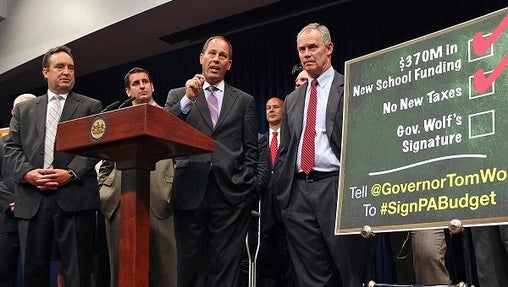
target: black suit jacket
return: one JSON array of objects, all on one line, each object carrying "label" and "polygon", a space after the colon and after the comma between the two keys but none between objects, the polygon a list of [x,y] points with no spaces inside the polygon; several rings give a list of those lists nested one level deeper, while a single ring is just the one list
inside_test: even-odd
[{"label": "black suit jacket", "polygon": [[[15,113],[11,121],[10,128],[5,147],[7,163],[13,168],[13,175],[16,183],[15,198],[16,205],[15,216],[19,218],[29,219],[35,215],[38,210],[43,194],[35,187],[23,182],[23,175],[32,169],[43,168],[46,114],[48,95],[43,95],[33,99],[17,104],[15,108]],[[94,166],[98,160],[61,152],[55,152],[54,161],[54,167],[62,169],[72,169],[77,175],[79,179],[72,182],[56,190],[56,199],[59,206],[63,211],[72,212],[95,209],[99,209],[99,196],[97,180]],[[101,105],[100,101],[75,93],[70,91],[65,102],[60,121],[73,119],[101,112]]]},{"label": "black suit jacket", "polygon": [[[273,225],[273,213],[271,205],[272,201],[271,198],[271,194],[269,191],[268,186],[271,176],[271,172],[270,151],[269,149],[267,133],[263,134],[258,134],[258,161],[256,173],[256,188],[258,197],[261,201],[261,230],[262,232],[266,230]],[[257,211],[258,206],[254,207]]]},{"label": "black suit jacket", "polygon": [[237,205],[246,201],[254,190],[258,152],[257,123],[255,103],[253,97],[235,87],[225,84],[222,106],[216,126],[213,128],[204,92],[199,93],[196,101],[188,114],[183,114],[180,105],[180,101],[185,94],[185,87],[174,89],[169,91],[165,107],[172,113],[185,121],[213,139],[215,143],[215,151],[212,153],[176,159],[175,164],[175,174],[172,197],[174,208],[187,209],[194,209],[198,207],[205,195],[208,175],[212,172],[227,201],[233,205]]},{"label": "black suit jacket", "polygon": [[268,137],[264,134],[258,134],[258,158],[256,172],[256,179],[255,184],[258,197],[260,195],[262,199],[264,195],[268,193],[267,187],[271,176],[271,172],[270,153],[268,146]]},{"label": "black suit jacket", "polygon": [[[288,95],[285,100],[281,123],[280,136],[281,140],[272,178],[271,185],[282,210],[285,210],[288,206],[292,184],[296,170],[296,164],[298,147],[302,133],[303,120],[305,100],[305,94],[307,87],[307,83]],[[343,119],[342,115],[343,109],[343,93],[344,77],[335,70],[326,110],[326,131],[332,150],[337,157],[340,158]]]},{"label": "black suit jacket", "polygon": [[0,175],[0,233],[11,232],[17,231],[17,222],[10,210],[9,204],[14,201],[14,183],[12,179],[12,169],[7,167],[4,158],[4,145],[6,136],[0,137],[0,168],[1,166]]},{"label": "black suit jacket", "polygon": [[[261,194],[261,232],[265,231],[276,225],[276,222],[282,222],[280,215],[279,206],[274,202],[274,198],[273,191],[269,188],[275,188],[272,186],[270,187],[268,183],[267,185]],[[264,144],[268,158],[268,163],[270,171],[270,175],[269,179],[271,180],[272,167],[270,160],[270,149],[269,132],[265,132],[263,135],[266,139]],[[261,145],[261,141],[259,144]]]}]

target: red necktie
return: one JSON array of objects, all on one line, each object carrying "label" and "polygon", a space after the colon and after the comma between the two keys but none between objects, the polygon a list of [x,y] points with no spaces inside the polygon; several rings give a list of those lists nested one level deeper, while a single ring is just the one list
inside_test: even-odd
[{"label": "red necktie", "polygon": [[317,87],[318,83],[316,79],[314,79],[311,84],[310,98],[307,109],[306,125],[305,127],[302,147],[301,156],[301,167],[304,173],[308,175],[311,171],[314,166],[315,154],[315,130],[316,120],[317,98]]},{"label": "red necktie", "polygon": [[275,130],[272,134],[272,139],[270,145],[270,147],[271,163],[273,167],[275,160],[278,150],[278,143],[277,136],[278,134]]}]

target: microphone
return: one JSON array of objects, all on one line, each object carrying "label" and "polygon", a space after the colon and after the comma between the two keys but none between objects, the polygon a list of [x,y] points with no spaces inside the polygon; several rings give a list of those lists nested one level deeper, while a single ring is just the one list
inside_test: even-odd
[{"label": "microphone", "polygon": [[120,106],[120,101],[116,101],[112,103],[107,106],[101,111],[99,112],[101,113],[115,109],[119,104]]},{"label": "microphone", "polygon": [[123,107],[132,103],[135,98],[133,97],[129,97],[127,100],[123,101],[121,105],[117,108],[119,109]]}]

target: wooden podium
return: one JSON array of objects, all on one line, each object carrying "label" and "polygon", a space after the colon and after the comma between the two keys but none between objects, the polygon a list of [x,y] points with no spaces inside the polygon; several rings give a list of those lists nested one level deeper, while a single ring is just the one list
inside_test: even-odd
[{"label": "wooden podium", "polygon": [[119,286],[126,287],[149,287],[149,217],[150,208],[149,204],[150,172],[155,169],[155,163],[161,159],[171,158],[213,152],[214,148],[213,140],[196,129],[163,109],[151,105],[143,104],[59,123],[56,138],[56,150],[84,156],[115,161],[117,169],[122,170],[120,246],[119,271]]}]

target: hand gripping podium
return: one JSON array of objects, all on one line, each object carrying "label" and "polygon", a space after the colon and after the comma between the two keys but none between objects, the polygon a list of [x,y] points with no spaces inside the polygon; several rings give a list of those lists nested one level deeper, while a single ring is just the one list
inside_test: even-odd
[{"label": "hand gripping podium", "polygon": [[213,152],[215,146],[213,140],[185,122],[161,108],[145,104],[76,119],[59,123],[56,138],[56,150],[84,156],[115,161],[117,169],[122,170],[121,199],[120,253],[119,270],[119,286],[126,287],[148,287],[149,277],[149,233],[150,229],[149,218],[150,207],[149,205],[150,171],[154,170],[156,161],[163,159]]}]

